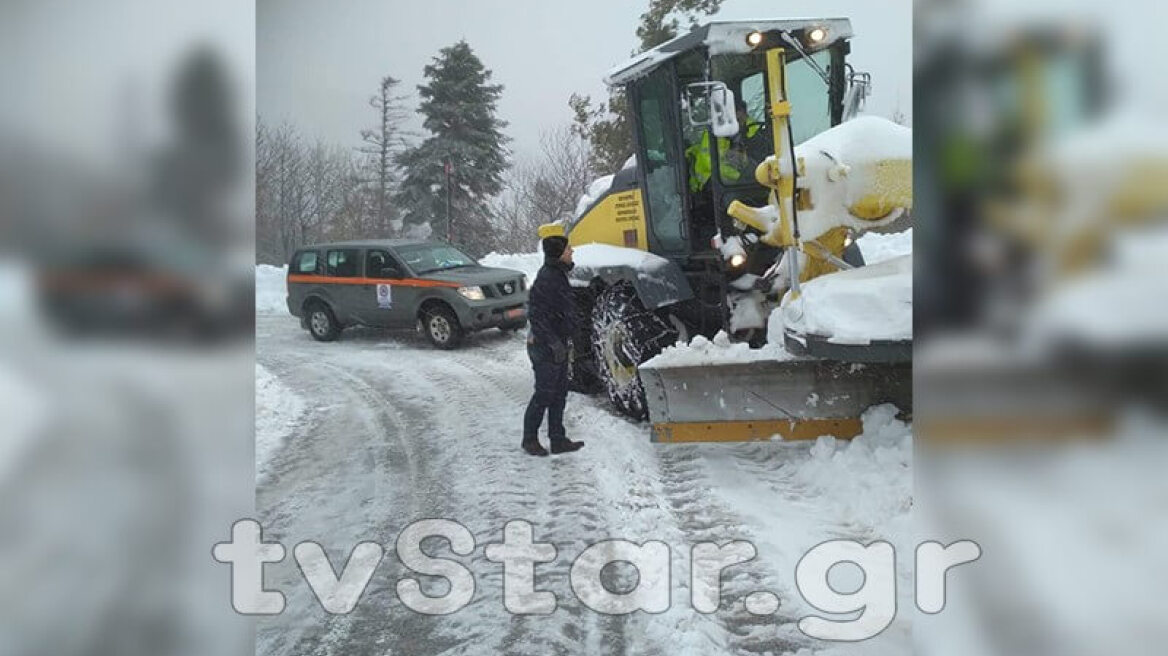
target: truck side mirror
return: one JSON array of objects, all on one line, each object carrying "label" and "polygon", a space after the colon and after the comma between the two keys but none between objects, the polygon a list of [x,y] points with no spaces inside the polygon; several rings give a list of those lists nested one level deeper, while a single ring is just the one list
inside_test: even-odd
[{"label": "truck side mirror", "polygon": [[694,127],[710,126],[716,137],[731,138],[737,135],[740,128],[736,117],[734,93],[722,82],[698,82],[687,85],[683,101],[690,125]]}]

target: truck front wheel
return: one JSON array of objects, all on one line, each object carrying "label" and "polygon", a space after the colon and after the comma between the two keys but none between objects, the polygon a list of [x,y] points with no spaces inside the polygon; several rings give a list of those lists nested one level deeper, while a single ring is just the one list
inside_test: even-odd
[{"label": "truck front wheel", "polygon": [[643,306],[631,284],[619,283],[604,290],[596,300],[592,316],[592,348],[598,376],[603,384],[610,400],[619,411],[633,419],[642,420],[648,417],[648,408],[644,390],[637,367],[677,340],[677,331],[670,323]]}]

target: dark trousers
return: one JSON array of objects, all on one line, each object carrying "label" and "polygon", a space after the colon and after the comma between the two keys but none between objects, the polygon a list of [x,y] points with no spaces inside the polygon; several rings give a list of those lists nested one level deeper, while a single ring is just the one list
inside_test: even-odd
[{"label": "dark trousers", "polygon": [[568,390],[568,361],[556,363],[550,348],[539,344],[529,344],[527,348],[535,376],[535,389],[524,416],[523,441],[535,441],[546,410],[549,424],[548,430],[549,440],[553,442],[566,439],[563,416]]}]

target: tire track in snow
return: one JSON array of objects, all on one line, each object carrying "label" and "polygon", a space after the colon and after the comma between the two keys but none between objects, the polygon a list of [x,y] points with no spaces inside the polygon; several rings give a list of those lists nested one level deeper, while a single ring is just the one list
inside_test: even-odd
[{"label": "tire track in snow", "polygon": [[[724,445],[659,445],[658,450],[663,485],[667,491],[666,496],[687,543],[712,542],[723,544],[732,539],[754,540],[744,528],[743,519],[723,506],[709,493],[710,483],[706,479],[702,465],[703,458],[725,448]],[[765,570],[765,554],[759,553],[754,560],[723,571],[720,608],[713,615],[726,632],[727,646],[733,653],[783,653],[796,650],[804,644],[779,637],[778,626],[797,621],[785,613],[782,606],[774,616],[754,616],[745,609],[745,596],[757,591],[773,591],[778,589],[774,573]],[[689,576],[688,566],[685,575]]]},{"label": "tire track in snow", "polygon": [[[471,348],[446,353],[406,341],[391,345],[363,338],[318,346],[293,326],[274,325],[259,347],[263,364],[308,398],[331,398],[328,404],[312,409],[305,435],[289,443],[335,438],[331,422],[341,420],[354,425],[365,414],[366,432],[352,442],[383,442],[385,467],[349,468],[362,457],[345,458],[334,447],[315,454],[301,445],[272,463],[281,477],[368,476],[381,481],[382,491],[422,505],[407,509],[377,500],[351,509],[343,499],[328,501],[329,482],[315,480],[268,491],[260,500],[283,502],[281,489],[302,497],[286,505],[325,500],[330,512],[318,511],[314,538],[329,546],[319,533],[341,523],[349,532],[382,542],[388,551],[357,611],[347,618],[329,618],[319,610],[292,628],[297,638],[261,628],[261,654],[383,654],[394,648],[395,653],[640,654],[672,653],[685,642],[695,653],[779,653],[802,645],[780,639],[775,626],[789,620],[781,609],[775,617],[755,618],[744,611],[741,597],[756,590],[776,590],[760,552],[758,560],[726,571],[723,608],[712,616],[699,615],[679,592],[688,591],[688,546],[699,541],[751,537],[724,501],[711,494],[707,458],[728,457],[722,446],[649,445],[641,428],[613,415],[594,399],[571,395],[565,419],[571,434],[590,443],[581,453],[535,460],[519,449],[522,413],[531,391],[532,375],[521,340],[484,336]],[[661,539],[674,549],[674,609],[663,616],[604,617],[580,606],[568,585],[569,562],[589,544],[606,538]],[[470,528],[478,548],[465,562],[474,573],[478,587],[470,606],[451,616],[431,619],[406,610],[393,594],[393,584],[407,574],[397,563],[391,544],[400,529],[421,512],[457,520]],[[502,605],[501,565],[484,560],[483,546],[501,540],[503,526],[508,519],[526,519],[534,524],[537,540],[557,545],[557,561],[537,568],[537,588],[554,592],[561,605],[556,615],[512,618]],[[775,474],[782,457],[769,444],[733,447],[729,455],[749,475],[768,481],[777,503],[797,502],[798,491],[784,488],[785,479]],[[321,361],[353,375],[335,383],[319,381]],[[406,468],[399,447],[416,457],[415,469]],[[328,549],[338,567],[347,555]],[[392,408],[394,414],[378,418],[384,408]]]},{"label": "tire track in snow", "polygon": [[[456,352],[443,359],[443,365],[427,371],[437,385],[448,385],[469,397],[463,402],[454,398],[452,411],[437,418],[442,422],[454,421],[454,426],[479,426],[470,442],[475,462],[481,463],[481,476],[471,487],[491,494],[470,494],[475,500],[469,515],[484,521],[474,521],[476,540],[480,545],[501,540],[503,524],[512,519],[525,519],[535,526],[537,540],[554,544],[559,552],[556,562],[543,565],[537,570],[537,587],[555,592],[560,606],[552,616],[511,618],[503,609],[501,565],[487,561],[479,551],[474,565],[487,594],[473,602],[467,612],[503,613],[504,621],[510,620],[507,635],[498,637],[493,651],[510,654],[581,653],[582,641],[585,653],[625,654],[624,626],[629,618],[604,616],[589,611],[572,597],[568,580],[569,560],[598,536],[606,535],[609,529],[591,477],[590,464],[581,454],[534,459],[520,451],[522,413],[530,394],[531,378],[525,359],[516,354],[504,360],[478,361],[464,353]],[[502,410],[485,416],[481,410],[483,398],[497,398],[503,392]]]},{"label": "tire track in snow", "polygon": [[[391,358],[388,377],[384,367],[367,372],[367,354],[361,353],[362,364],[352,363],[351,352],[337,351],[329,361],[315,353],[310,356],[292,355],[293,364],[275,367],[279,372],[288,369],[312,372],[309,380],[296,382],[315,398],[326,397],[342,401],[316,408],[302,437],[308,442],[350,437],[369,452],[356,458],[329,458],[312,452],[289,458],[285,468],[313,481],[311,501],[329,507],[330,499],[347,495],[329,493],[330,483],[373,483],[373,489],[358,503],[341,502],[330,510],[319,510],[304,530],[295,529],[295,541],[309,538],[324,545],[335,568],[343,567],[351,547],[361,540],[373,540],[385,545],[387,553],[353,615],[327,616],[310,594],[294,565],[286,562],[284,585],[279,586],[289,597],[289,611],[298,613],[259,623],[259,653],[299,654],[383,654],[388,643],[421,652],[456,645],[460,639],[440,636],[442,620],[413,613],[397,603],[392,585],[404,575],[394,556],[392,540],[405,525],[419,516],[444,516],[444,508],[435,504],[435,476],[410,439],[426,427],[427,413],[404,402],[408,395],[397,393],[385,381],[408,379],[409,367],[395,366]],[[304,507],[302,502],[290,511],[277,511],[264,518],[265,528],[273,529],[265,539],[279,539],[285,524],[293,523]],[[279,507],[285,497],[302,501],[303,493],[270,490],[260,498],[259,508]],[[307,533],[327,526],[335,530],[338,523],[349,528],[345,537]],[[355,471],[343,466],[356,461],[364,465]],[[419,405],[432,405],[432,396]],[[293,542],[282,540],[290,550]]]}]

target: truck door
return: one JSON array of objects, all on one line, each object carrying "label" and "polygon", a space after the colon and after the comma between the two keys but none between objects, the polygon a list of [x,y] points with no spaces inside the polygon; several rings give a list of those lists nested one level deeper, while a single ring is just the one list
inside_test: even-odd
[{"label": "truck door", "polygon": [[409,312],[415,291],[412,287],[402,284],[407,275],[400,261],[385,249],[367,249],[365,257],[365,277],[368,283],[361,288],[360,309],[362,321],[368,325],[390,328],[410,327],[413,323]]},{"label": "truck door", "polygon": [[689,254],[689,236],[683,208],[682,182],[687,173],[681,150],[678,109],[680,96],[674,83],[674,69],[669,64],[652,73],[633,87],[633,100],[636,104],[636,127],[641,175],[649,217],[649,250],[664,256],[683,257]]},{"label": "truck door", "polygon": [[327,250],[325,257],[325,278],[328,284],[334,313],[337,319],[344,324],[349,324],[359,320],[356,310],[361,287],[359,283],[360,269],[360,248],[339,248]]}]

